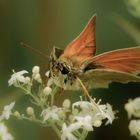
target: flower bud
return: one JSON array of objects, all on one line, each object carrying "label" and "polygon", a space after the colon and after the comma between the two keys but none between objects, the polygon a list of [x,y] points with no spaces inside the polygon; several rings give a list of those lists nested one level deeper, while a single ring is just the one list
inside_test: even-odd
[{"label": "flower bud", "polygon": [[32,70],[32,73],[35,74],[39,73],[40,69],[40,67],[38,66],[34,66]]},{"label": "flower bud", "polygon": [[128,103],[126,104],[125,105],[125,110],[130,113],[133,113],[133,109],[134,111],[132,104]]},{"label": "flower bud", "polygon": [[34,116],[34,109],[31,107],[27,107],[27,110],[26,111],[29,116]]},{"label": "flower bud", "polygon": [[31,77],[26,77],[25,80],[26,78],[26,83],[29,83],[31,79],[29,78]]},{"label": "flower bud", "polygon": [[103,122],[99,120],[95,120],[93,124],[94,127],[100,127],[102,123]]},{"label": "flower bud", "polygon": [[42,83],[41,77],[39,73],[35,74],[33,77],[37,82]]},{"label": "flower bud", "polygon": [[15,117],[20,118],[21,115],[20,114],[18,111],[15,111],[14,114]]},{"label": "flower bud", "polygon": [[65,99],[63,103],[63,107],[67,109],[70,108],[71,103],[69,99]]},{"label": "flower bud", "polygon": [[46,77],[49,77],[50,73],[50,71],[47,71],[45,74]]},{"label": "flower bud", "polygon": [[43,91],[44,95],[50,95],[52,91],[52,89],[51,88],[47,86],[48,87],[45,87]]}]

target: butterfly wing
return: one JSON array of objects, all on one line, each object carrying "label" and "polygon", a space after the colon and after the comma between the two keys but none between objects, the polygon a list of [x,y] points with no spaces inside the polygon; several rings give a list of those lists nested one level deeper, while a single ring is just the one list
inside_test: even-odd
[{"label": "butterfly wing", "polygon": [[140,47],[133,47],[133,48],[117,49],[119,50],[112,51],[98,55],[94,57],[89,61],[84,64],[83,67],[91,69],[96,66],[104,69],[110,69],[119,71],[133,74],[136,74],[140,72]]},{"label": "butterfly wing", "polygon": [[[140,77],[132,74],[127,73],[114,70],[108,69],[93,69],[95,70],[90,70],[85,73],[81,78],[83,81],[88,81],[87,83],[87,87],[90,88],[108,88],[109,84],[112,82],[126,83],[131,82],[140,82]],[[82,78],[83,77],[85,78]]]},{"label": "butterfly wing", "polygon": [[[136,76],[139,74],[140,70],[140,47],[135,47],[133,48],[120,49],[113,51],[112,51],[98,55],[94,57],[89,61],[85,62],[82,67],[82,68],[85,72],[85,76],[87,79],[89,74],[93,79],[94,82],[101,86],[99,86],[100,87],[107,87],[109,83],[113,81],[116,82],[124,83],[133,82],[140,82],[140,77]],[[102,86],[100,85],[104,85]]]},{"label": "butterfly wing", "polygon": [[63,54],[59,57],[67,59],[66,58],[70,60],[77,65],[81,65],[84,61],[92,57],[95,53],[96,46],[95,45],[95,24],[96,16],[93,16],[85,28],[78,37],[69,44],[65,49],[63,53]]}]

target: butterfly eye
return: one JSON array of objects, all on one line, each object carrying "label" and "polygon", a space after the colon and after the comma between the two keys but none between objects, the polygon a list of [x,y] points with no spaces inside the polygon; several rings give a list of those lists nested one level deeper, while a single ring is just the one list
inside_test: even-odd
[{"label": "butterfly eye", "polygon": [[61,71],[62,74],[68,74],[69,72],[69,70],[65,67],[63,66],[62,70]]},{"label": "butterfly eye", "polygon": [[51,68],[53,72],[58,72],[59,70],[59,65],[55,63],[53,64],[52,64],[50,68]]}]

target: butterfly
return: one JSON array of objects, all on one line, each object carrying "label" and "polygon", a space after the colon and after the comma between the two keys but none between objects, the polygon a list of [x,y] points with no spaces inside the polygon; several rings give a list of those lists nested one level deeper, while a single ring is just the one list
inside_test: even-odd
[{"label": "butterfly", "polygon": [[89,21],[85,28],[84,29],[77,38],[72,41],[64,50],[54,47],[51,53],[50,58],[50,77],[55,84],[60,87],[64,89],[71,90],[76,90],[81,88],[82,85],[83,89],[85,87],[89,89],[92,88],[108,88],[109,84],[112,82],[126,83],[131,82],[140,82],[140,78],[138,75],[140,71],[140,47],[125,48],[107,52],[97,55],[95,55],[96,51],[95,28],[96,20],[96,16],[93,16]]}]

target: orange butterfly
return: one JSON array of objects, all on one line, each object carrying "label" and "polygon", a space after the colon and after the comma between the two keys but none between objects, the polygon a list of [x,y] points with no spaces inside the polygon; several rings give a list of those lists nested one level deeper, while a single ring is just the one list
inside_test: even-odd
[{"label": "orange butterfly", "polygon": [[129,48],[121,49],[100,54],[95,56],[96,49],[95,36],[95,28],[96,16],[93,16],[85,28],[79,36],[74,40],[63,50],[54,47],[52,52],[51,55],[50,72],[50,76],[53,81],[56,85],[65,89],[75,90],[80,88],[83,85],[88,88],[102,88],[102,87],[106,88],[112,81],[117,82],[123,83],[134,82],[140,82],[140,78],[138,75],[140,71],[140,47]]}]

